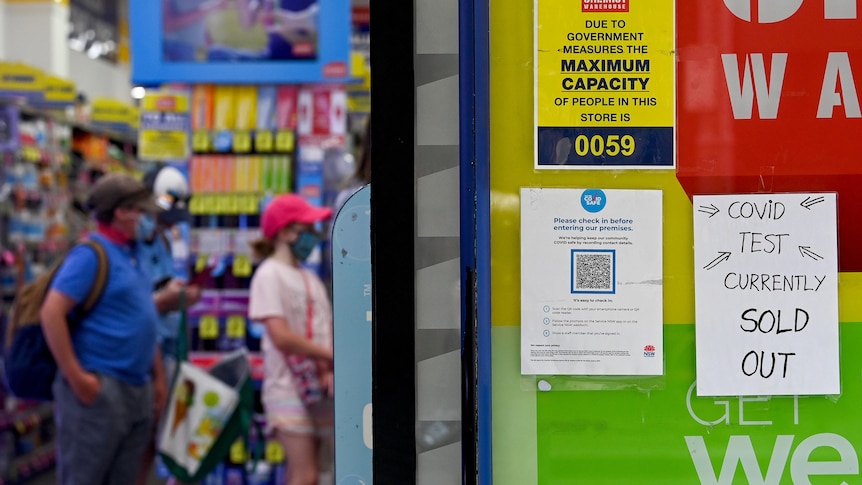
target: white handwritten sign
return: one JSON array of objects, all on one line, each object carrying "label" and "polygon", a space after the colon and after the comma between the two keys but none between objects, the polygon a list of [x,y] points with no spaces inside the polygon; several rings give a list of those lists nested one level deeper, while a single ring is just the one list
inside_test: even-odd
[{"label": "white handwritten sign", "polygon": [[697,395],[704,396],[783,395],[840,394],[838,320],[836,198],[834,193],[694,196]]}]

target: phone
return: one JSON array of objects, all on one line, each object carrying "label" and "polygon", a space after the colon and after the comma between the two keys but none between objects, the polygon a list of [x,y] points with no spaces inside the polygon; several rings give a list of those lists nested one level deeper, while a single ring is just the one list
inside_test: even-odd
[{"label": "phone", "polygon": [[154,286],[154,291],[157,292],[163,289],[173,278],[170,276],[166,276],[154,283],[153,288]]}]

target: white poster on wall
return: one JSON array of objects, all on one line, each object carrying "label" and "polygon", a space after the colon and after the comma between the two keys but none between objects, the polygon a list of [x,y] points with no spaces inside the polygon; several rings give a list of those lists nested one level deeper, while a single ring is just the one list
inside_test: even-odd
[{"label": "white poster on wall", "polygon": [[521,188],[521,372],[525,375],[659,375],[663,374],[662,192],[658,190],[622,190]]},{"label": "white poster on wall", "polygon": [[781,395],[819,395],[840,393],[838,319],[836,195],[832,193],[694,196],[697,395],[704,396]]}]

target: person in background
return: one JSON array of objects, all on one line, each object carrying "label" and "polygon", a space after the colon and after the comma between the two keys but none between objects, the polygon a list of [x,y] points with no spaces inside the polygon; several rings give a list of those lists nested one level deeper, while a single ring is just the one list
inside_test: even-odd
[{"label": "person in background", "polygon": [[366,122],[366,128],[364,136],[361,143],[361,148],[360,161],[351,177],[346,180],[342,188],[338,193],[333,204],[333,208],[334,214],[337,214],[346,201],[355,193],[363,187],[371,182],[371,119]]},{"label": "person in background", "polygon": [[151,290],[150,281],[140,262],[136,233],[141,214],[159,210],[144,184],[128,175],[110,174],[99,179],[89,192],[86,205],[95,218],[97,230],[88,236],[104,246],[109,262],[107,283],[102,297],[74,332],[70,332],[67,316],[88,294],[96,277],[97,256],[91,248],[79,246],[69,252],[53,280],[40,312],[43,331],[59,370],[53,384],[55,410],[58,481],[61,485],[91,485],[96,484],[127,485],[135,482],[141,465],[141,456],[149,440],[154,418],[154,407],[161,407],[166,399],[166,378],[156,341],[158,313],[177,307],[179,290],[174,284],[154,295]]},{"label": "person in background", "polygon": [[[251,279],[249,317],[265,324],[266,332],[262,339],[262,348],[265,370],[262,395],[268,430],[275,435],[284,448],[288,465],[288,485],[317,485],[320,471],[318,463],[322,445],[332,447],[334,441],[332,387],[333,382],[332,311],[326,288],[316,274],[302,267],[302,263],[320,242],[314,225],[331,218],[331,209],[313,206],[296,194],[285,194],[275,197],[265,208],[261,220],[263,238],[253,245],[257,257],[265,257]],[[291,355],[308,356],[316,361],[319,378],[326,389],[329,397],[310,406],[305,406],[298,393],[286,360]],[[312,338],[306,338],[309,324],[313,330]]]},{"label": "person in background", "polygon": [[[188,182],[180,170],[174,167],[163,165],[145,174],[144,183],[155,197],[155,203],[161,210],[154,215],[142,214],[138,220],[137,237],[141,265],[149,276],[152,283],[152,290],[157,293],[169,286],[184,289],[186,309],[198,302],[201,296],[200,286],[186,284],[183,276],[178,274],[172,249],[172,232],[179,224],[190,220],[188,202],[190,198]],[[167,380],[172,378],[177,362],[177,341],[180,316],[178,310],[159,313],[157,329],[157,337]],[[142,468],[137,483],[143,485],[147,483],[154,460],[156,449],[156,427],[161,417],[158,413],[154,419],[150,444],[144,451]]]}]

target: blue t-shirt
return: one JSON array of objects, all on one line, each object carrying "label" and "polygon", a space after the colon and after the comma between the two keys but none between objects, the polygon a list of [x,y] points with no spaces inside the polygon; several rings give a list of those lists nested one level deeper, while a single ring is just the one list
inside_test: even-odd
[{"label": "blue t-shirt", "polygon": [[[72,334],[72,341],[75,352],[83,368],[92,372],[102,373],[134,385],[141,385],[149,381],[156,349],[156,326],[158,317],[153,299],[150,279],[141,266],[136,246],[118,245],[97,234],[89,236],[104,246],[109,262],[109,271],[105,290],[97,304]],[[51,287],[79,303],[86,298],[94,282],[98,260],[95,251],[85,246],[77,246],[70,251],[54,278]]]}]

